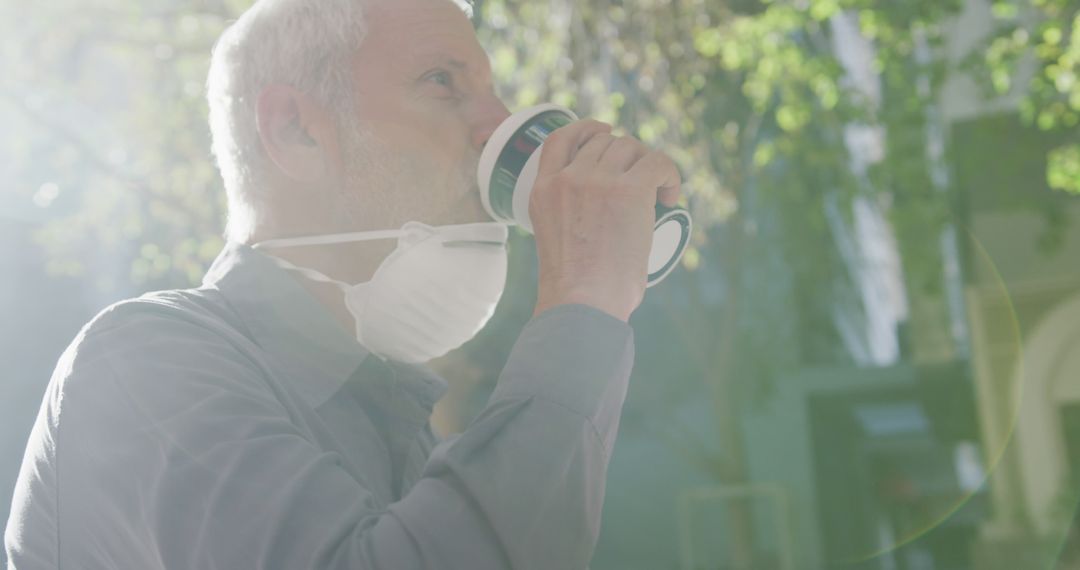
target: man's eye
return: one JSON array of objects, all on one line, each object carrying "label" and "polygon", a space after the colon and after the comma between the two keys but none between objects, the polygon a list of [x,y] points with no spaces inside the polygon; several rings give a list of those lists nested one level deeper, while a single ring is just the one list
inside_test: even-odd
[{"label": "man's eye", "polygon": [[453,86],[453,77],[449,72],[445,71],[438,71],[429,75],[428,79],[433,81],[448,88]]}]

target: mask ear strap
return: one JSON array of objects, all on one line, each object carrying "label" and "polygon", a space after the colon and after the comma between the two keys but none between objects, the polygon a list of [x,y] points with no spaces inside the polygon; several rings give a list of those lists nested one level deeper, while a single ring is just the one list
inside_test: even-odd
[{"label": "mask ear strap", "polygon": [[305,246],[325,245],[384,239],[397,239],[405,233],[401,228],[395,230],[380,230],[300,237],[274,239],[263,241],[253,245],[252,248],[258,250],[269,248],[296,247]]}]

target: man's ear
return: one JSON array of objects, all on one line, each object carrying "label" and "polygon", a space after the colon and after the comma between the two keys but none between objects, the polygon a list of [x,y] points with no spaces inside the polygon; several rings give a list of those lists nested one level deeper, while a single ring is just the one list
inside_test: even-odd
[{"label": "man's ear", "polygon": [[256,106],[257,129],[263,146],[267,154],[282,173],[289,178],[299,182],[316,182],[330,175],[338,155],[337,129],[329,111],[306,94],[288,85],[274,84],[267,87],[260,93]]}]

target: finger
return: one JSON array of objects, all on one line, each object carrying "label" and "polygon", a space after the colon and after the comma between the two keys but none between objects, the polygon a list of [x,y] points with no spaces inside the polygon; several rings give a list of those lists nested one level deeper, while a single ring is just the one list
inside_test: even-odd
[{"label": "finger", "polygon": [[681,185],[671,187],[660,187],[658,190],[658,202],[669,208],[675,207],[678,203],[681,196]]},{"label": "finger", "polygon": [[579,148],[571,162],[573,164],[592,166],[598,162],[607,149],[617,138],[608,133],[601,132],[594,135]]},{"label": "finger", "polygon": [[660,201],[666,206],[674,206],[678,199],[681,189],[681,178],[678,169],[673,160],[664,153],[655,150],[649,152],[639,159],[624,175],[629,179],[653,189],[656,193],[654,199]]},{"label": "finger", "polygon": [[583,144],[592,137],[601,133],[610,133],[612,125],[589,119],[575,122],[555,130],[546,138],[541,150],[541,154],[538,166],[538,173],[552,173],[560,171],[573,160],[574,155]]},{"label": "finger", "polygon": [[600,166],[607,171],[620,174],[626,172],[641,158],[650,151],[636,138],[625,136],[616,138],[612,144],[608,146],[599,161]]}]

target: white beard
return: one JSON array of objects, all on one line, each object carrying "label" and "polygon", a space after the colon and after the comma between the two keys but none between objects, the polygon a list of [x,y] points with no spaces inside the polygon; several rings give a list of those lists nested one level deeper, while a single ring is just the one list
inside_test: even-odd
[{"label": "white beard", "polygon": [[[352,231],[368,229],[397,229],[369,221],[372,208],[383,211],[394,220],[414,220],[432,224],[435,220],[419,219],[425,214],[436,216],[453,216],[452,209],[461,207],[462,202],[473,199],[478,191],[476,168],[480,152],[470,148],[461,165],[449,176],[445,176],[430,158],[420,153],[390,149],[369,130],[351,113],[345,112],[342,118],[342,146],[346,162],[344,186],[342,190],[343,205]],[[370,227],[358,227],[359,220],[368,219]]]}]

